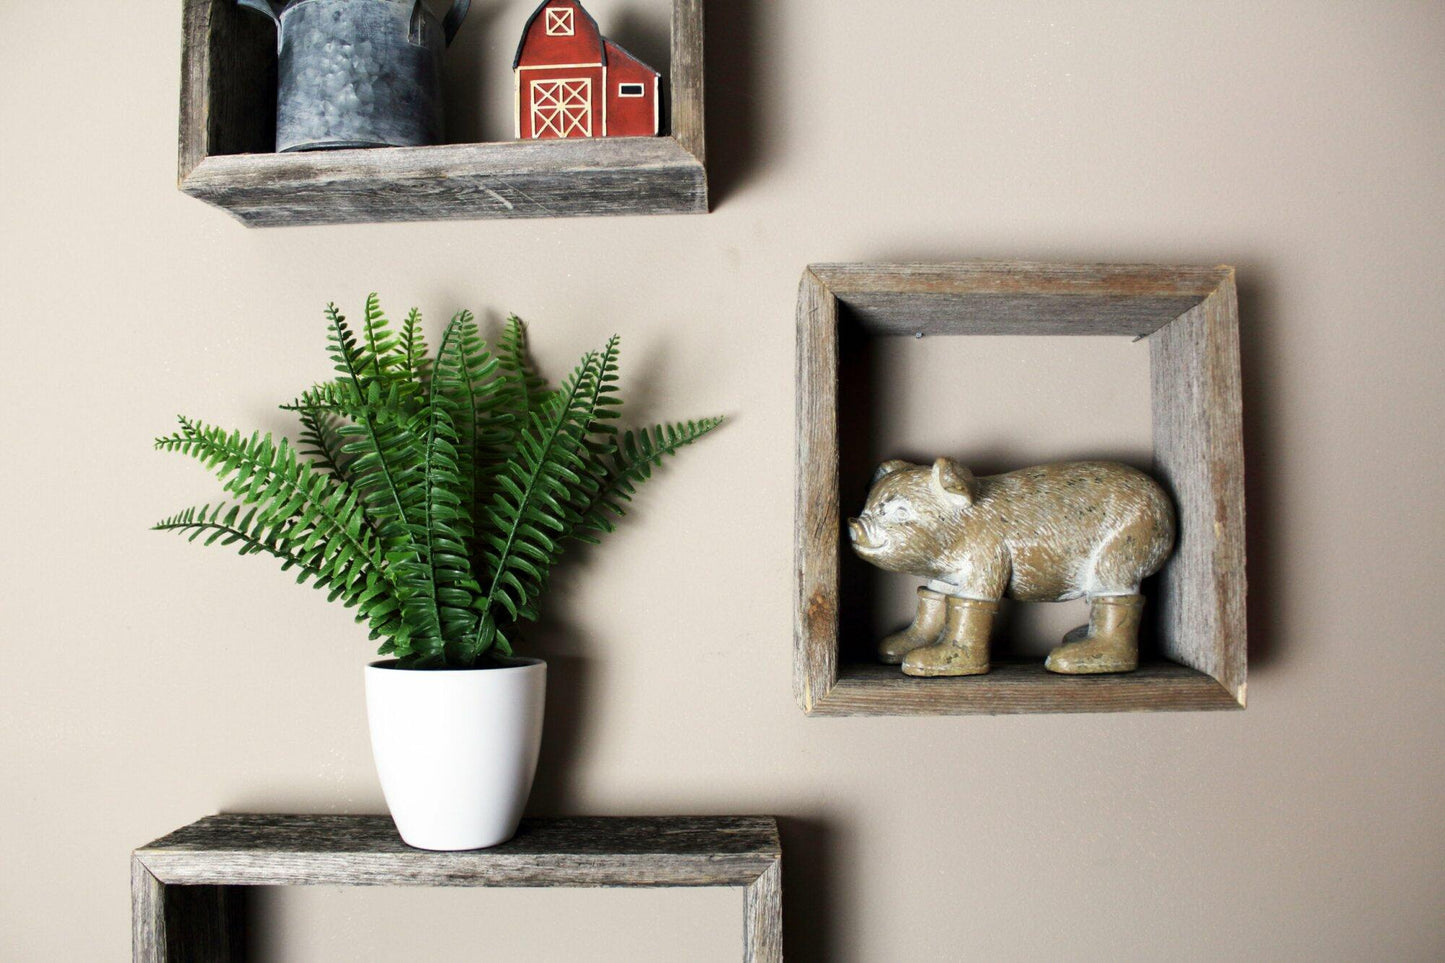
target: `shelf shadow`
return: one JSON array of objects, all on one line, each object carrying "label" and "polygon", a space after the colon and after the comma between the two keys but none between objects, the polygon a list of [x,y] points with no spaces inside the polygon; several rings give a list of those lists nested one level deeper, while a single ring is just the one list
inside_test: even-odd
[{"label": "shelf shadow", "polygon": [[872,635],[876,617],[877,570],[863,562],[852,550],[846,520],[862,511],[876,466],[871,448],[879,430],[879,393],[882,388],[876,354],[869,349],[873,340],[844,305],[840,305],[838,320],[838,360],[837,429],[839,460],[839,603],[838,640],[840,662],[873,662],[878,640]]},{"label": "shelf shadow", "polygon": [[825,963],[836,958],[832,939],[835,896],[835,863],[836,831],[825,821],[813,817],[779,816],[778,820],[783,856],[782,878],[785,958],[792,961]]},{"label": "shelf shadow", "polygon": [[1287,349],[1271,319],[1273,309],[1269,268],[1263,264],[1237,263],[1244,449],[1248,658],[1250,672],[1278,661],[1280,632],[1277,599],[1281,582],[1275,548],[1281,536],[1273,521],[1283,516],[1282,498],[1273,453],[1279,451],[1279,399],[1269,375]]},{"label": "shelf shadow", "polygon": [[705,75],[707,164],[710,200],[714,208],[741,188],[757,169],[759,157],[762,100],[759,94],[758,50],[763,31],[758,23],[759,0],[733,0],[729,3],[712,3],[705,10]]}]

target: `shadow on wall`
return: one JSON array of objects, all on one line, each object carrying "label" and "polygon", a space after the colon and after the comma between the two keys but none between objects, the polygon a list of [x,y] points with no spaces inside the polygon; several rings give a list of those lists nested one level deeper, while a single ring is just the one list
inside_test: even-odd
[{"label": "shadow on wall", "polygon": [[[456,42],[448,51],[445,62],[445,143],[475,143],[487,140],[482,119],[487,108],[487,68],[490,60],[507,46],[498,36],[510,27],[499,17],[505,10],[503,4],[472,3]],[[497,130],[511,130],[512,122],[510,117],[497,119]]]},{"label": "shadow on wall", "polygon": [[763,123],[761,99],[758,95],[759,72],[758,55],[763,35],[758,20],[759,0],[732,0],[726,3],[714,2],[705,9],[705,55],[706,149],[710,200],[714,208],[732,193],[743,187],[759,165],[760,131]]},{"label": "shadow on wall", "polygon": [[[671,65],[670,6],[648,4],[645,10],[632,7],[621,11],[603,25],[603,33],[607,38],[661,73],[665,89]],[[663,126],[666,127],[667,105],[664,95],[663,112]],[[653,11],[661,14],[657,16],[650,15]]]},{"label": "shadow on wall", "polygon": [[1281,490],[1272,454],[1280,450],[1278,413],[1281,407],[1269,375],[1286,350],[1272,322],[1271,271],[1259,263],[1241,262],[1236,264],[1240,323],[1246,506],[1246,545],[1248,656],[1250,673],[1273,666],[1280,656],[1278,645],[1281,634],[1275,600],[1278,596],[1278,560],[1271,549],[1280,538],[1272,522],[1282,514]]},{"label": "shadow on wall", "polygon": [[869,350],[870,338],[844,305],[838,315],[838,384],[847,388],[838,393],[837,423],[840,489],[839,572],[839,658],[842,663],[873,662],[877,641],[872,630],[879,618],[876,610],[876,570],[859,560],[850,548],[845,519],[858,513],[866,499],[876,465],[872,448],[879,433],[879,373]]},{"label": "shadow on wall", "polygon": [[529,633],[521,649],[531,656],[544,659],[547,664],[547,692],[542,743],[536,777],[526,811],[529,816],[569,815],[578,812],[571,781],[577,771],[592,714],[596,661],[581,653],[591,647],[585,635],[572,626],[561,626],[549,619],[544,625]]},{"label": "shadow on wall", "polygon": [[779,816],[778,820],[783,856],[783,903],[785,958],[794,963],[825,963],[836,958],[832,937],[837,928],[833,925],[836,833],[825,820],[813,817]]}]

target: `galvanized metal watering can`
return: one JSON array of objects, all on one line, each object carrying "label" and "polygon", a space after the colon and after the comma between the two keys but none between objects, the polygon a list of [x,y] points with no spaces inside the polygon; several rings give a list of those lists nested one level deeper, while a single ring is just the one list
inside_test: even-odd
[{"label": "galvanized metal watering can", "polygon": [[278,80],[276,151],[435,144],[442,140],[443,124],[441,87],[443,55],[469,9],[470,0],[454,0],[441,22],[418,0],[236,0],[241,5],[274,20],[278,30]]}]

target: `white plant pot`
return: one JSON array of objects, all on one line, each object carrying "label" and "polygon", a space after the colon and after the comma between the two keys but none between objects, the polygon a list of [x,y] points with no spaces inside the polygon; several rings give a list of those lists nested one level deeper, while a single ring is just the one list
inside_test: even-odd
[{"label": "white plant pot", "polygon": [[538,659],[512,659],[499,667],[467,670],[441,669],[410,670],[395,668],[395,661],[376,662],[365,668],[365,689],[373,755],[386,802],[403,841],[416,848],[445,851],[479,849],[503,843],[515,833],[532,786],[539,752],[545,700],[546,664]]}]

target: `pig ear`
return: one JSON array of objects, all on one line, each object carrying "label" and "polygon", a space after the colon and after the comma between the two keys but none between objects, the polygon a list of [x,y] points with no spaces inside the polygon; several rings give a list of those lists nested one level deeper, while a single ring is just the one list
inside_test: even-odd
[{"label": "pig ear", "polygon": [[933,486],[943,494],[961,499],[966,504],[972,504],[976,495],[976,479],[969,470],[951,459],[940,457],[935,461],[932,471]]},{"label": "pig ear", "polygon": [[911,463],[900,459],[891,459],[881,464],[875,472],[872,481],[875,484],[883,478],[896,472],[907,468],[914,467]]}]

